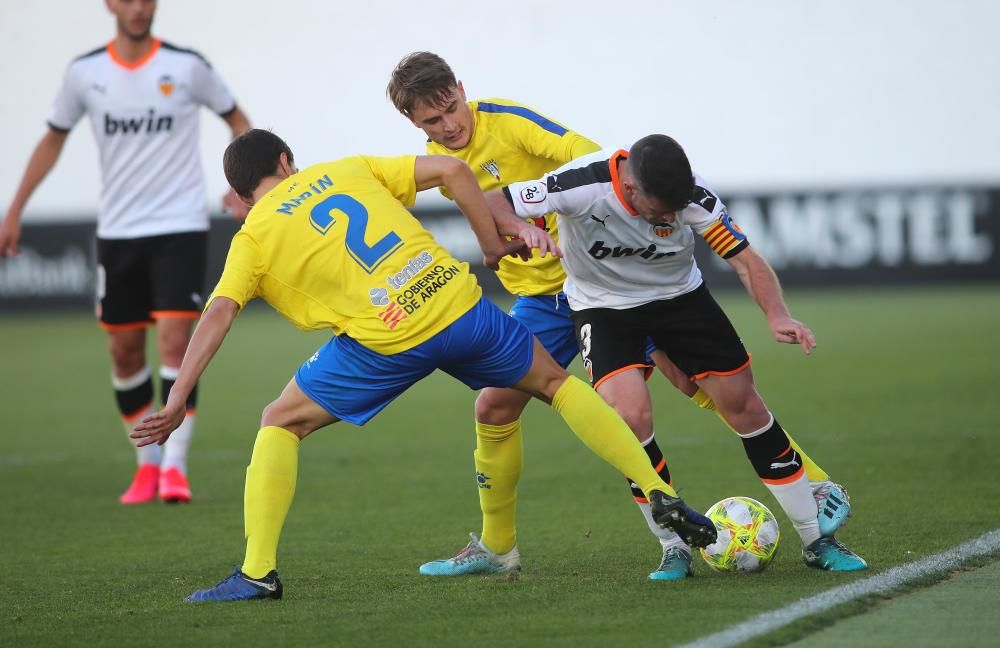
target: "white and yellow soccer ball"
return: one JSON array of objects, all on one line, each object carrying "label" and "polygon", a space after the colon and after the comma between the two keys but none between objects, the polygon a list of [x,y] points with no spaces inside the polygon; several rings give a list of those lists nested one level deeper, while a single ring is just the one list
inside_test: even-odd
[{"label": "white and yellow soccer ball", "polygon": [[758,572],[764,570],[774,556],[777,549],[780,535],[779,526],[772,512],[762,503],[749,497],[729,497],[714,504],[705,514],[713,521],[719,535],[715,543],[700,549],[702,556],[711,568],[717,571],[740,572]]}]

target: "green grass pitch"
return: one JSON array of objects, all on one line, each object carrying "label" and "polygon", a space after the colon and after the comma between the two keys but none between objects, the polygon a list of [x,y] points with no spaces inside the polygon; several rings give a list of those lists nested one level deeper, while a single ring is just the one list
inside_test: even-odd
[{"label": "green grass pitch", "polygon": [[[696,577],[680,583],[654,583],[645,579],[660,557],[622,478],[588,451],[544,404],[531,404],[524,419],[526,458],[518,509],[523,571],[517,578],[426,579],[416,573],[420,562],[452,554],[480,527],[472,464],[474,392],[438,373],[413,388],[363,429],[343,423],[318,432],[302,444],[298,488],[278,554],[286,595],[282,602],[192,606],[182,600],[191,590],[212,585],[243,560],[242,489],[260,412],[326,336],[302,334],[271,311],[253,308],[240,317],[202,383],[201,402],[190,465],[195,500],[191,505],[122,507],[116,501],[133,471],[134,457],[115,414],[104,333],[85,315],[6,316],[0,320],[0,494],[0,548],[0,645],[287,645],[662,646],[687,641],[858,577],[809,571],[802,565],[794,530],[750,468],[739,442],[716,418],[690,405],[659,376],[651,380],[657,433],[683,498],[701,509],[728,495],[760,498],[778,514],[784,535],[775,562],[762,575],[717,575],[696,557]],[[879,571],[946,548],[1000,526],[1000,482],[997,478],[1000,358],[1000,286],[790,292],[793,314],[813,326],[820,346],[812,357],[771,341],[762,316],[744,293],[719,294],[753,356],[759,389],[778,418],[815,460],[849,488],[857,514],[840,537]]]}]

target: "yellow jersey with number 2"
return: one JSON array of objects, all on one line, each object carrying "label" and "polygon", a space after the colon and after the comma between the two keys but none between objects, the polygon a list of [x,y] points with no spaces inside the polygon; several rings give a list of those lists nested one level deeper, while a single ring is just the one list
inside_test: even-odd
[{"label": "yellow jersey with number 2", "polygon": [[388,158],[359,156],[311,166],[285,179],[254,206],[240,231],[234,236],[222,275],[209,301],[224,296],[242,305],[259,296],[299,328],[306,330],[329,328],[337,335],[345,334],[372,350],[385,355],[406,351],[432,337],[467,312],[481,297],[481,289],[465,263],[455,260],[408,211],[415,198],[414,156]]}]

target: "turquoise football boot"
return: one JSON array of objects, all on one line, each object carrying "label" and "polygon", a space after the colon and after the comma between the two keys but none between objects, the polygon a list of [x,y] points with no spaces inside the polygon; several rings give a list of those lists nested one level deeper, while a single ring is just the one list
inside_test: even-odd
[{"label": "turquoise football boot", "polygon": [[802,553],[805,564],[810,567],[828,571],[846,572],[866,570],[868,566],[866,561],[833,537],[821,537],[808,546],[804,548]]},{"label": "turquoise football boot", "polygon": [[520,570],[520,559],[519,552],[516,546],[504,554],[497,554],[486,547],[478,538],[475,533],[470,533],[470,543],[450,559],[431,561],[420,566],[419,574],[430,576],[453,576],[476,575],[501,574]]},{"label": "turquoise football boot", "polygon": [[693,575],[691,552],[682,547],[678,546],[672,546],[664,548],[661,562],[657,570],[649,574],[649,579],[654,580],[681,580]]},{"label": "turquoise football boot", "polygon": [[846,524],[852,513],[849,495],[844,487],[830,481],[826,481],[815,484],[813,493],[818,507],[818,514],[817,518],[821,535],[825,537],[833,537],[836,532]]}]

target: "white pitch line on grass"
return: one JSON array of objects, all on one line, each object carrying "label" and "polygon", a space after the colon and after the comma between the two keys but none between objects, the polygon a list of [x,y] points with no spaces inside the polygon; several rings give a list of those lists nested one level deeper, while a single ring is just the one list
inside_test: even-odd
[{"label": "white pitch line on grass", "polygon": [[887,592],[898,588],[912,581],[944,572],[955,568],[971,559],[997,552],[1000,548],[1000,529],[995,529],[975,539],[909,564],[898,566],[876,575],[805,598],[779,609],[764,613],[729,628],[685,644],[680,648],[728,648],[772,632],[799,619],[829,610],[834,607],[869,595]]}]

